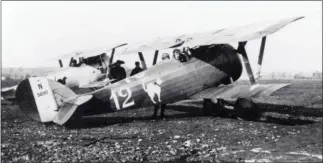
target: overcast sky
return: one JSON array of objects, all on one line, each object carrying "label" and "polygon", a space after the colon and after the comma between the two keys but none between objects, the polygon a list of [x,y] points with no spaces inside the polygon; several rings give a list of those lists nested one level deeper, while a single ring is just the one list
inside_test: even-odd
[{"label": "overcast sky", "polygon": [[[145,2],[124,2],[92,1],[67,2],[61,1],[43,2],[3,1],[2,6],[2,67],[21,67],[58,66],[57,60],[49,63],[47,59],[80,49],[87,49],[129,41],[145,41],[161,36],[169,36],[181,34],[208,31],[230,26],[247,24],[264,20],[272,20],[297,16],[305,16],[305,18],[287,26],[267,38],[263,67],[263,71],[269,72],[278,71],[313,71],[322,69],[322,2],[280,2],[276,1],[264,2],[218,2],[214,1],[198,2],[175,2],[167,1]],[[260,39],[248,43],[247,48],[251,62],[255,68],[260,44]]]}]

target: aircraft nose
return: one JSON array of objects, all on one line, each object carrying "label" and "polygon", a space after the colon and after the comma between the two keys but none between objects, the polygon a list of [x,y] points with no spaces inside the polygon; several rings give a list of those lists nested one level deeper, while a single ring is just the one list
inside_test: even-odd
[{"label": "aircraft nose", "polygon": [[229,84],[231,83],[230,78],[232,78],[234,82],[235,81],[239,79],[242,73],[242,64],[238,54],[235,49],[231,46],[227,44],[223,45],[217,45],[211,48],[209,52],[210,54],[209,55],[213,57],[212,61],[211,61],[213,66],[222,71],[226,73],[227,75],[226,79],[223,80],[224,84]]}]

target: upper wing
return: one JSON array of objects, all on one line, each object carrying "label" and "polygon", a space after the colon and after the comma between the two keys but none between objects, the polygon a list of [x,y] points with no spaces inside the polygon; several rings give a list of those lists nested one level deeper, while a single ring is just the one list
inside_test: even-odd
[{"label": "upper wing", "polygon": [[123,43],[121,44],[117,44],[113,46],[104,47],[91,49],[82,51],[83,52],[78,53],[77,57],[78,56],[79,57],[89,58],[88,57],[96,56],[109,51],[113,49],[121,47],[127,45],[127,43]]},{"label": "upper wing", "polygon": [[166,49],[178,46],[184,46],[193,48],[197,46],[215,44],[222,44],[236,42],[241,42],[255,39],[263,37],[273,33],[277,31],[288,24],[303,18],[304,17],[296,17],[275,21],[265,21],[237,27],[225,28],[212,31],[209,32],[197,33],[172,37],[164,38],[163,39],[159,38],[151,42],[141,46],[137,47],[129,48],[124,51],[124,54],[127,53],[141,52],[147,50],[159,50]]},{"label": "upper wing", "polygon": [[95,48],[91,49],[83,50],[79,50],[62,55],[58,57],[52,58],[50,60],[64,59],[67,58],[69,59],[73,57],[84,57],[86,58],[99,55],[108,51],[112,50],[112,49],[127,45],[127,43],[124,43],[120,44],[120,43],[112,46],[100,47]]},{"label": "upper wing", "polygon": [[290,18],[277,21],[275,21],[261,22],[243,26],[239,27],[229,28],[220,30],[208,35],[198,35],[191,40],[184,43],[184,46],[193,47],[194,47],[202,45],[221,44],[236,42],[242,42],[252,40],[266,36],[274,33],[285,26],[304,17],[297,17],[295,18]]},{"label": "upper wing", "polygon": [[233,86],[231,85],[225,86],[213,87],[203,90],[200,92],[191,96],[190,98],[193,99],[212,99],[216,98],[231,99],[242,97],[248,97],[253,98],[263,96],[268,96],[277,91],[289,85],[290,84],[258,84],[253,86],[247,85],[237,85]]}]

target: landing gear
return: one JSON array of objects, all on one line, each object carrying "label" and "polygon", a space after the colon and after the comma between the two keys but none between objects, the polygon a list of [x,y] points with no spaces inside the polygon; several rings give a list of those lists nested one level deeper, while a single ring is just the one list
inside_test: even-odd
[{"label": "landing gear", "polygon": [[212,99],[204,99],[203,106],[203,110],[204,114],[208,116],[212,115],[213,116],[230,117],[241,118],[241,119],[249,121],[254,120],[258,120],[261,116],[261,112],[257,106],[251,99],[243,98],[239,98],[234,102],[227,101],[223,99],[217,99],[215,103]]},{"label": "landing gear", "polygon": [[166,109],[166,104],[157,104],[155,105],[154,106],[154,113],[152,117],[153,119],[157,118],[157,113],[160,107],[161,110],[160,113],[160,118],[165,119],[163,118],[168,118],[164,115],[165,107]]},{"label": "landing gear", "polygon": [[223,105],[221,101],[217,100],[217,102],[215,103],[211,100],[213,99],[204,99],[203,105],[203,109],[204,115],[209,116],[220,116],[223,111]]},{"label": "landing gear", "polygon": [[254,120],[258,120],[261,116],[261,112],[259,108],[257,106],[251,99],[243,98],[238,98],[235,104],[234,105],[234,112],[235,116],[241,118],[241,119],[249,121]]}]

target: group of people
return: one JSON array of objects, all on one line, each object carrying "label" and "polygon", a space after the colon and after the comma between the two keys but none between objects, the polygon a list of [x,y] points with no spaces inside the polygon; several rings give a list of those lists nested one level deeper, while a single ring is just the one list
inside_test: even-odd
[{"label": "group of people", "polygon": [[70,65],[68,66],[73,67],[78,67],[84,62],[82,61],[84,60],[80,59],[78,64],[77,61],[77,60],[73,58],[72,58],[70,62]]},{"label": "group of people", "polygon": [[[178,49],[174,49],[173,52],[173,58],[180,61],[181,62],[187,62],[192,56],[188,48],[183,48],[183,50],[182,51]],[[162,60],[170,60],[169,54],[167,53],[163,53],[162,56]]]},{"label": "group of people", "polygon": [[[110,70],[109,74],[109,78],[111,79],[115,79],[114,82],[120,81],[121,80],[127,77],[126,73],[125,68],[121,66],[121,65],[125,63],[124,61],[118,60],[113,64],[109,65]],[[188,48],[183,48],[183,50],[175,49],[173,51],[173,57],[181,62],[186,62],[192,57],[190,52]],[[137,60],[135,63],[135,68],[131,71],[130,76],[132,76],[143,71],[143,70],[140,66],[140,64]],[[163,55],[162,53],[162,60],[170,60],[170,57],[168,53],[164,53]]]},{"label": "group of people", "polygon": [[[125,63],[123,62],[125,61],[117,60],[115,63],[110,66],[109,65],[110,69],[109,78],[114,79],[115,79],[114,82],[120,81],[121,80],[125,78],[126,78],[126,73],[125,69],[120,65]],[[135,63],[135,68],[131,71],[130,76],[132,76],[144,70],[140,67],[140,64],[137,60]]]},{"label": "group of people", "polygon": [[173,52],[173,57],[181,62],[187,62],[192,57],[189,49],[187,48],[183,48],[183,49],[182,51],[178,49],[174,49]]}]

